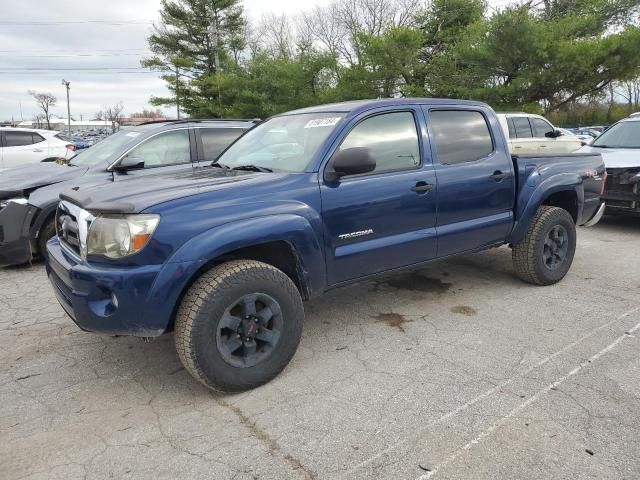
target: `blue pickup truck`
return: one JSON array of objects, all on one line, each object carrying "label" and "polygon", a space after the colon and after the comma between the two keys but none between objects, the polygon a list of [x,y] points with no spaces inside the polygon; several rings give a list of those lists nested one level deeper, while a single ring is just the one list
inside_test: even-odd
[{"label": "blue pickup truck", "polygon": [[221,391],[238,391],[255,387],[275,377],[293,357],[301,336],[304,314],[303,301],[350,282],[417,266],[438,259],[509,244],[516,274],[528,283],[547,286],[561,280],[571,266],[576,245],[576,226],[597,223],[605,208],[600,199],[606,173],[600,154],[571,154],[560,156],[512,156],[495,113],[485,104],[467,101],[423,99],[389,99],[351,102],[308,108],[275,116],[241,136],[210,168],[197,172],[178,172],[98,187],[80,187],[62,193],[56,217],[57,237],[48,242],[47,273],[61,305],[81,329],[100,333],[154,337],[174,330],[176,348],[187,371],[209,388]]}]

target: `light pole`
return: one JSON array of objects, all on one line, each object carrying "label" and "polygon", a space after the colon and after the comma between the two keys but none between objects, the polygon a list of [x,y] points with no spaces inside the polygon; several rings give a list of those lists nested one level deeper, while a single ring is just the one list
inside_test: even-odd
[{"label": "light pole", "polygon": [[71,124],[70,107],[69,96],[70,86],[70,82],[65,80],[66,79],[62,79],[62,85],[66,87],[67,102],[68,118],[68,136],[71,137]]}]

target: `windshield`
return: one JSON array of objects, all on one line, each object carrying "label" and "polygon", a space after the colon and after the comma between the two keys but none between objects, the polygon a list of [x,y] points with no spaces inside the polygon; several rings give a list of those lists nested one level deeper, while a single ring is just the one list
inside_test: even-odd
[{"label": "windshield", "polygon": [[597,147],[620,148],[640,148],[640,121],[624,121],[616,124],[596,138],[596,140],[590,145]]},{"label": "windshield", "polygon": [[76,166],[88,166],[115,161],[115,157],[127,144],[135,142],[140,133],[132,130],[121,130],[113,134],[82,152],[77,154],[70,160],[69,165]]},{"label": "windshield", "polygon": [[338,122],[342,119],[343,113],[313,113],[275,117],[249,131],[224,152],[217,163],[231,168],[235,168],[249,165],[276,171],[295,172],[301,172],[305,170],[320,147]]}]

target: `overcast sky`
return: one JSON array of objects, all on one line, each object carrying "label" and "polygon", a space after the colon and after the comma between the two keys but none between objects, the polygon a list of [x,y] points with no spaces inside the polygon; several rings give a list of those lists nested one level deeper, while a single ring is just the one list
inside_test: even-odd
[{"label": "overcast sky", "polygon": [[[30,120],[38,111],[27,90],[50,92],[58,97],[58,103],[52,113],[66,117],[66,93],[61,83],[62,77],[71,82],[71,113],[74,118],[90,118],[106,104],[124,103],[126,115],[149,107],[148,102],[151,95],[166,95],[163,81],[157,78],[157,73],[144,73],[140,72],[140,59],[149,53],[146,40],[150,32],[150,22],[157,19],[161,0],[66,0],[62,1],[28,0],[0,0],[2,15],[0,19],[0,120],[21,119]],[[244,0],[245,10],[250,18],[258,19],[264,12],[295,13],[318,4],[327,4],[330,0]],[[90,70],[108,67],[108,71]],[[127,23],[114,25],[119,20]],[[173,116],[174,110],[166,110]]]}]

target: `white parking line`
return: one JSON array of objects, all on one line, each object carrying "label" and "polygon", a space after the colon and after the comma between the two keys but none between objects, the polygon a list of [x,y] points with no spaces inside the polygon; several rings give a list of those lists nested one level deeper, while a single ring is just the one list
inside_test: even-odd
[{"label": "white parking line", "polygon": [[624,334],[618,337],[616,340],[562,377],[558,380],[546,386],[511,411],[504,417],[497,422],[493,424],[468,443],[461,447],[441,463],[432,468],[430,472],[420,476],[417,480],[426,480],[430,478],[434,475],[441,469],[445,467],[455,460],[463,453],[489,436],[508,420],[517,415],[530,405],[536,401],[544,394],[556,388],[568,379],[578,373],[587,366],[591,364],[610,351],[631,334],[640,329],[640,322]]},{"label": "white parking line", "polygon": [[[483,393],[431,422],[418,432],[410,437],[406,437],[400,441],[390,446],[356,465],[347,471],[344,476],[378,459],[401,446],[417,439],[432,427],[447,420],[468,409],[475,404],[495,393],[519,379],[526,376],[538,368],[544,365],[555,358],[565,353],[602,330],[607,328],[617,322],[639,311],[640,307],[636,308],[621,314],[612,320],[592,330],[588,333],[554,353],[543,359],[525,371],[500,383]],[[420,478],[429,478],[423,476]]]}]

